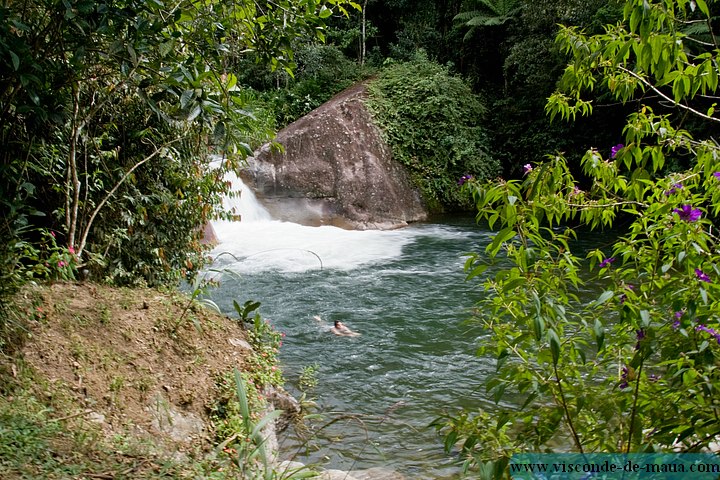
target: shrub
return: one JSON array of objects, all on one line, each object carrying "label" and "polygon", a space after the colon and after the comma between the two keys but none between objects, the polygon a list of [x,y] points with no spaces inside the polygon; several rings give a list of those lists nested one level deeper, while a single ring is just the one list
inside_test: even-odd
[{"label": "shrub", "polygon": [[[582,173],[589,179],[589,187],[581,190],[564,156],[555,154],[541,164],[525,165],[525,179],[491,184],[470,181],[466,187],[477,204],[478,217],[500,227],[484,254],[471,256],[466,264],[470,278],[480,278],[491,264],[498,266],[494,274],[483,277],[484,294],[476,311],[489,336],[479,351],[496,359],[496,372],[486,380],[487,393],[498,403],[492,424],[481,414],[452,416],[439,424],[449,446],[461,441],[467,467],[485,472],[480,478],[503,478],[504,467],[512,453],[560,450],[581,453],[692,452],[707,451],[720,435],[718,388],[720,380],[720,240],[715,233],[720,207],[720,149],[714,138],[699,139],[680,127],[673,115],[661,113],[642,103],[625,121],[622,144],[587,151],[581,162]],[[713,106],[706,105],[718,90],[716,51],[692,54],[680,46],[688,40],[680,27],[713,18],[704,2],[628,0],[624,8],[625,22],[607,26],[605,33],[588,37],[580,29],[563,27],[557,39],[571,57],[561,89],[550,97],[547,108],[551,116],[574,119],[576,115],[589,115],[594,105],[583,97],[597,85],[603,84],[617,100],[628,101],[649,88],[676,109],[709,122],[718,122]],[[616,226],[619,213],[628,225],[607,247],[583,255],[572,242],[577,234],[568,224],[594,228]],[[597,297],[583,302],[581,292],[588,292],[587,278],[592,279]],[[669,172],[667,166],[670,161],[685,168]]]},{"label": "shrub", "polygon": [[337,47],[330,45],[316,45],[312,44],[299,48],[296,55],[297,67],[294,78],[290,78],[286,73],[278,73],[281,77],[278,83],[282,84],[283,88],[270,89],[264,92],[263,97],[275,114],[277,125],[281,127],[285,126],[310,112],[324,103],[337,93],[357,82],[366,75],[366,70],[345,56]]},{"label": "shrub", "polygon": [[392,64],[385,68],[370,85],[370,99],[368,103],[383,132],[395,158],[407,167],[414,181],[432,210],[467,208],[468,204],[457,188],[458,180],[465,176],[486,179],[494,177],[499,172],[499,164],[488,152],[488,140],[482,125],[484,109],[483,103],[463,80],[450,74],[449,69],[427,59],[421,52],[413,61]]}]

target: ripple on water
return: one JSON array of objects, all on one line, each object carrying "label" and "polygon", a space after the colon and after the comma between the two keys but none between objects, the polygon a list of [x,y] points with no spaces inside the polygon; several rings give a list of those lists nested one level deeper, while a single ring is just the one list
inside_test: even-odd
[{"label": "ripple on water", "polygon": [[[477,227],[470,221],[453,224],[421,225],[391,232],[351,232],[330,228],[316,228],[287,224],[223,226],[217,230],[223,243],[216,248],[214,253],[231,252],[238,260],[228,255],[221,256],[217,267],[232,270],[240,275],[222,275],[222,284],[211,296],[226,312],[232,312],[232,301],[261,300],[261,313],[286,335],[280,357],[291,389],[304,366],[317,365],[318,386],[312,393],[328,421],[336,419],[316,434],[317,449],[309,451],[300,460],[323,463],[329,468],[367,468],[379,466],[397,469],[409,478],[453,478],[459,471],[454,459],[443,452],[441,441],[428,426],[442,411],[490,406],[481,386],[493,367],[493,359],[473,355],[483,335],[478,327],[463,324],[482,292],[476,281],[468,283],[462,270],[466,252],[483,252],[492,234]],[[359,337],[337,337],[328,332],[333,320],[341,320],[363,334]],[[282,440],[286,455],[305,450],[302,439],[293,436]],[[313,320],[313,315],[321,315],[323,323]]]}]

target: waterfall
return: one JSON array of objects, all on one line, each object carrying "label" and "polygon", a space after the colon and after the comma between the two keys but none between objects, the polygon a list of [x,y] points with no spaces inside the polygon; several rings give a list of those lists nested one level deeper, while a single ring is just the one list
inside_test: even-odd
[{"label": "waterfall", "polygon": [[403,247],[413,241],[418,232],[412,228],[388,231],[370,230],[346,230],[332,226],[313,227],[274,220],[258,200],[251,188],[247,186],[233,173],[229,173],[225,178],[232,183],[232,190],[241,194],[225,198],[224,205],[226,210],[241,217],[241,221],[216,221],[212,223],[219,242],[211,254],[217,258],[216,267],[239,272],[277,271],[298,272],[322,269],[348,270],[372,263],[381,263],[401,256]]},{"label": "waterfall", "polygon": [[266,208],[258,201],[254,192],[233,172],[228,172],[225,176],[225,181],[229,181],[232,185],[231,190],[234,196],[226,197],[223,202],[225,210],[240,216],[242,222],[251,222],[268,221],[272,219]]}]

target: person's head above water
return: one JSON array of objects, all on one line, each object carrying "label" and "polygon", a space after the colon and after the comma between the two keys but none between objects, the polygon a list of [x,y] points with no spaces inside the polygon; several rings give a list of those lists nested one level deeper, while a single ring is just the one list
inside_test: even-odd
[{"label": "person's head above water", "polygon": [[341,327],[342,325],[342,323],[340,321],[336,320],[334,322],[334,326],[337,327]]}]

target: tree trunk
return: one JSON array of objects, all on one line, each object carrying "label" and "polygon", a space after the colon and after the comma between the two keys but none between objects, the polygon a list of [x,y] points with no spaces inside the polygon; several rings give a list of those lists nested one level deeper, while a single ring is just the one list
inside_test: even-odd
[{"label": "tree trunk", "polygon": [[80,182],[78,177],[77,164],[77,152],[84,123],[79,121],[80,95],[80,87],[76,83],[73,88],[74,92],[73,105],[73,114],[67,167],[68,171],[66,198],[66,225],[68,229],[68,247],[74,248],[77,229],[78,220],[80,189]]},{"label": "tree trunk", "polygon": [[366,53],[366,9],[368,0],[364,0],[362,8],[361,34],[361,46],[360,61],[360,65],[363,66],[365,61]]}]

